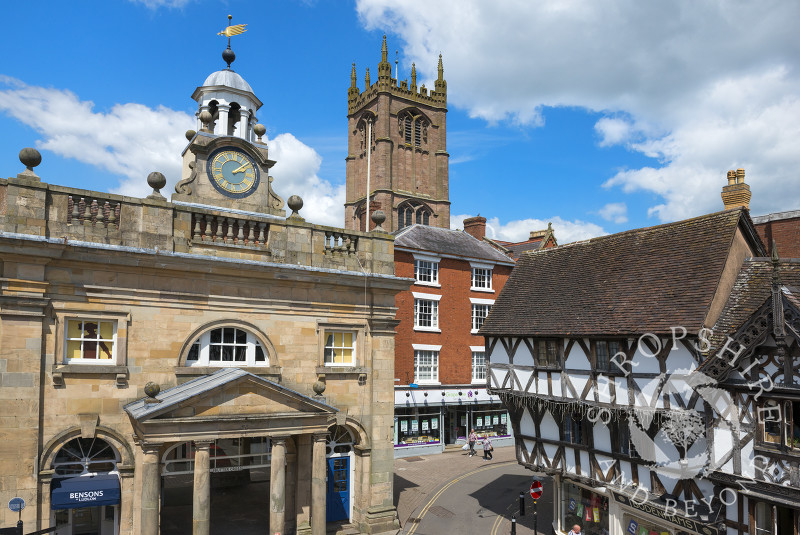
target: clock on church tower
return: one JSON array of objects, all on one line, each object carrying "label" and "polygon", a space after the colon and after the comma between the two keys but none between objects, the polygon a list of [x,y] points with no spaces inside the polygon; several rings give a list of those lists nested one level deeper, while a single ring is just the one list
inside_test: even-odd
[{"label": "clock on church tower", "polygon": [[265,126],[257,124],[256,111],[263,105],[247,82],[230,67],[236,56],[231,49],[229,40],[228,48],[222,53],[228,67],[210,74],[191,96],[198,104],[198,130],[187,131],[188,146],[183,151],[182,179],[176,186],[176,193],[172,195],[172,201],[196,203],[217,207],[285,216],[284,201],[273,192],[269,170],[276,162],[269,159],[268,146],[261,140],[266,131]]}]

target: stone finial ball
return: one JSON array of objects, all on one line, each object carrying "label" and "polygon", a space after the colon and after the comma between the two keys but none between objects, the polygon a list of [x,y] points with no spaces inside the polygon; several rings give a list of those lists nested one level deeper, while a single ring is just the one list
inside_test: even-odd
[{"label": "stone finial ball", "polygon": [[326,387],[325,383],[321,381],[318,380],[313,383],[312,388],[314,392],[318,395],[320,395],[325,391]]},{"label": "stone finial ball", "polygon": [[159,190],[165,187],[166,183],[166,179],[162,173],[158,172],[152,172],[148,175],[147,180],[148,184],[155,190]]},{"label": "stone finial ball", "polygon": [[294,212],[298,212],[303,206],[303,201],[301,197],[297,195],[291,195],[287,201],[288,207]]},{"label": "stone finial ball", "polygon": [[208,110],[205,110],[200,113],[199,118],[202,124],[206,125],[210,123],[212,119],[212,115],[211,114]]},{"label": "stone finial ball", "polygon": [[151,382],[147,382],[144,388],[145,393],[148,397],[155,398],[160,392],[160,387],[157,383]]},{"label": "stone finial ball", "polygon": [[29,148],[24,148],[20,151],[19,156],[20,161],[28,168],[32,168],[37,166],[41,163],[42,157],[37,149],[28,147]]},{"label": "stone finial ball", "polygon": [[259,123],[255,125],[253,130],[255,134],[259,137],[261,137],[266,133],[266,129],[264,125]]},{"label": "stone finial ball", "polygon": [[186,131],[185,136],[188,141],[191,141],[194,137],[196,135],[196,131],[191,129]]},{"label": "stone finial ball", "polygon": [[378,226],[381,226],[383,222],[385,222],[386,218],[386,214],[381,210],[377,210],[372,213],[371,218],[374,223]]}]

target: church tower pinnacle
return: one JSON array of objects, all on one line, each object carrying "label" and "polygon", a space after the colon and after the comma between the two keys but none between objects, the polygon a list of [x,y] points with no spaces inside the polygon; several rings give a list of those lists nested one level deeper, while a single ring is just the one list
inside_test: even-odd
[{"label": "church tower pinnacle", "polygon": [[414,63],[411,68],[410,81],[393,78],[386,38],[384,34],[376,83],[372,83],[367,68],[363,92],[357,88],[355,66],[351,72],[351,84],[348,90],[348,155],[346,159],[345,229],[370,230],[374,225],[366,211],[382,210],[386,215],[385,228],[394,231],[417,223],[449,229],[450,221],[449,178],[449,155],[446,148],[446,128],[447,98],[441,53],[438,59],[438,71],[433,90],[418,85],[418,74]]}]

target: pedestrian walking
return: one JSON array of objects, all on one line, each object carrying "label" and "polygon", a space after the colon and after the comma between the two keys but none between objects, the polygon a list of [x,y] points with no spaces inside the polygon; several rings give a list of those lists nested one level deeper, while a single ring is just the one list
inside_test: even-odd
[{"label": "pedestrian walking", "polygon": [[476,441],[477,443],[477,434],[476,434],[474,429],[472,429],[470,434],[469,435],[468,439],[469,449],[469,457],[476,455],[475,446]]},{"label": "pedestrian walking", "polygon": [[484,460],[487,461],[492,460],[493,456],[493,447],[492,443],[488,435],[484,439],[483,444]]}]

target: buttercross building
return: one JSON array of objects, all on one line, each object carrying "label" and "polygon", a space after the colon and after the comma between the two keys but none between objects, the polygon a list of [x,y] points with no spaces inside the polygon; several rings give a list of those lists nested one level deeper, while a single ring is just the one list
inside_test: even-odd
[{"label": "buttercross building", "polygon": [[[223,55],[229,66],[210,75],[191,95],[197,103],[197,131],[188,131],[181,179],[169,201],[160,191],[167,181],[157,172],[147,178],[154,191],[144,199],[48,184],[33,171],[42,158],[33,148],[20,152],[26,170],[0,183],[0,482],[4,495],[22,497],[28,505],[21,513],[27,531],[55,527],[58,534],[311,533],[321,535],[330,530],[365,533],[396,532],[398,524],[392,493],[395,294],[411,282],[394,276],[393,239],[378,223],[367,232],[314,225],[301,218],[302,199],[293,195],[286,203],[272,190],[271,158],[255,113],[263,106],[248,83],[230,67],[233,55],[229,48]],[[3,507],[0,525],[14,526],[18,516]],[[428,139],[434,137],[434,120],[426,126]]]}]

